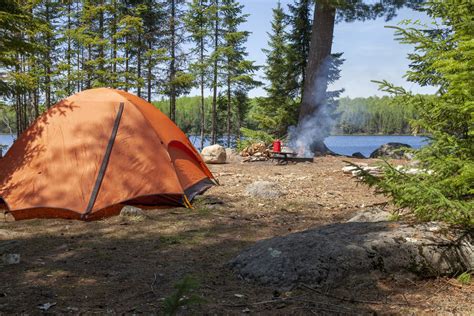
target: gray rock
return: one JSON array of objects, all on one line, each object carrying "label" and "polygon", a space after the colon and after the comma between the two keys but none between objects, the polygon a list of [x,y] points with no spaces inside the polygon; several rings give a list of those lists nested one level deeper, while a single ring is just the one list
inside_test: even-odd
[{"label": "gray rock", "polygon": [[411,146],[407,144],[399,143],[395,142],[391,142],[381,146],[377,149],[371,153],[370,158],[378,158],[382,157],[396,159],[408,159],[412,158],[412,155],[405,150],[411,148]]},{"label": "gray rock", "polygon": [[429,223],[414,225],[389,222],[352,222],[333,224],[315,228],[305,231],[261,241],[245,250],[230,262],[229,266],[244,279],[253,281],[263,285],[285,289],[300,283],[313,286],[350,287],[364,282],[369,283],[377,281],[381,276],[415,274],[425,276],[450,275],[474,268],[474,234],[461,231],[449,230],[449,235],[444,235],[447,227],[436,223]]},{"label": "gray rock", "polygon": [[123,217],[136,217],[143,216],[145,215],[142,209],[132,206],[127,205],[123,207],[120,213],[120,216]]},{"label": "gray rock", "polygon": [[205,163],[214,164],[222,164],[226,162],[226,152],[225,148],[218,144],[214,144],[214,145],[204,147],[201,153],[202,156]]},{"label": "gray rock", "polygon": [[231,148],[227,148],[225,149],[226,153],[226,161],[228,162],[232,162],[241,161],[242,159],[242,157],[235,151],[236,150]]},{"label": "gray rock", "polygon": [[351,157],[352,157],[360,159],[365,159],[368,157],[365,157],[362,153],[358,152],[354,152],[356,153],[353,153]]},{"label": "gray rock", "polygon": [[2,260],[3,264],[8,265],[12,265],[21,263],[20,262],[20,254],[14,253],[6,253],[2,255]]},{"label": "gray rock", "polygon": [[377,208],[371,208],[360,212],[346,222],[378,222],[387,221],[391,218],[391,213],[387,211]]},{"label": "gray rock", "polygon": [[251,196],[259,198],[269,199],[278,197],[284,195],[284,193],[280,187],[276,184],[272,182],[264,181],[256,181],[246,187],[246,193]]}]

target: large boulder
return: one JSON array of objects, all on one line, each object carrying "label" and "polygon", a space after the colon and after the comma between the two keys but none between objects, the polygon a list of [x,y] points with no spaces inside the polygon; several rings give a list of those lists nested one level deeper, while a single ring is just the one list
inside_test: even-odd
[{"label": "large boulder", "polygon": [[429,223],[414,225],[390,222],[349,222],[328,225],[296,233],[261,241],[245,250],[229,263],[230,267],[243,278],[267,286],[273,286],[284,289],[302,283],[313,286],[348,287],[363,283],[375,283],[381,276],[403,276],[416,274],[426,276],[450,275],[474,268],[474,237],[472,232],[450,230],[444,225],[436,223]]},{"label": "large boulder", "polygon": [[391,142],[381,146],[370,154],[370,158],[380,158],[382,157],[396,159],[411,159],[412,155],[405,150],[411,148],[411,146],[407,144],[399,143],[395,142]]},{"label": "large boulder", "polygon": [[215,144],[210,146],[204,147],[201,153],[202,156],[205,163],[214,164],[222,164],[226,162],[227,157],[225,148],[218,144]]}]

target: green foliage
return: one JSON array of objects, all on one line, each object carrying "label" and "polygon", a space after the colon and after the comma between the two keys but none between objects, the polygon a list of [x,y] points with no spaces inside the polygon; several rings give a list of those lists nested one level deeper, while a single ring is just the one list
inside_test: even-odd
[{"label": "green foliage", "polygon": [[[200,108],[199,108],[201,100],[200,97],[181,97],[177,99],[176,104],[177,111],[176,122],[177,124],[183,131],[189,135],[198,135],[200,131]],[[166,98],[161,101],[156,101],[152,103],[164,113],[168,115],[169,113],[169,102]],[[209,97],[205,99],[205,114],[206,118],[210,118],[211,108],[211,100]]]},{"label": "green foliage", "polygon": [[193,278],[189,276],[185,276],[183,279],[175,284],[175,291],[168,297],[164,300],[163,305],[163,315],[170,316],[177,315],[181,307],[189,306],[201,303],[203,299],[197,295],[192,292],[199,287],[199,283]]},{"label": "green foliage", "polygon": [[267,57],[264,69],[265,76],[269,83],[265,88],[268,97],[257,98],[256,106],[251,113],[251,119],[258,123],[258,128],[277,137],[283,137],[286,133],[289,126],[296,124],[298,107],[295,101],[291,96],[294,92],[295,82],[288,80],[294,72],[294,66],[291,62],[290,56],[291,52],[288,42],[288,35],[286,31],[287,24],[285,14],[279,2],[273,10],[272,30],[269,34],[268,49],[263,50]]},{"label": "green foliage", "polygon": [[254,143],[261,142],[265,143],[267,145],[271,144],[273,142],[274,138],[273,136],[263,131],[259,130],[253,130],[246,128],[241,128],[243,139],[238,142],[237,145],[237,150],[241,150],[250,145]]},{"label": "green foliage", "polygon": [[417,131],[412,130],[410,122],[417,118],[412,103],[405,104],[403,98],[399,97],[391,97],[385,96],[383,97],[355,98],[356,99],[344,98],[339,99],[339,104],[336,110],[338,117],[334,132],[338,134],[410,134]]},{"label": "green foliage", "polygon": [[399,87],[394,86],[384,81],[379,83],[382,89],[398,96],[405,104],[409,104],[418,113],[418,117],[412,124],[415,129],[424,130],[431,135],[430,145],[419,150],[416,155],[424,172],[416,175],[411,175],[395,169],[389,165],[385,169],[385,178],[376,180],[365,177],[369,184],[376,185],[379,191],[392,197],[397,206],[409,209],[421,221],[440,220],[448,223],[470,227],[474,226],[474,141],[473,136],[474,114],[474,80],[472,64],[474,41],[471,15],[474,8],[472,2],[467,0],[459,1],[454,5],[449,1],[428,1],[425,12],[435,20],[431,27],[414,24],[409,21],[403,22],[407,28],[395,27],[397,37],[403,43],[415,45],[415,52],[409,55],[412,65],[406,76],[409,80],[424,85],[435,85],[439,87],[438,93],[434,96],[427,97],[413,94]]},{"label": "green foliage", "polygon": [[288,62],[289,66],[290,66],[288,79],[288,86],[291,92],[290,95],[296,98],[301,98],[303,90],[306,73],[306,69],[310,45],[312,24],[311,7],[312,9],[313,4],[311,0],[295,0],[294,4],[288,5],[290,13],[288,17],[290,30],[287,35],[289,47]]},{"label": "green foliage", "polygon": [[467,272],[464,272],[456,278],[458,282],[464,285],[467,285],[471,283],[471,273]]}]

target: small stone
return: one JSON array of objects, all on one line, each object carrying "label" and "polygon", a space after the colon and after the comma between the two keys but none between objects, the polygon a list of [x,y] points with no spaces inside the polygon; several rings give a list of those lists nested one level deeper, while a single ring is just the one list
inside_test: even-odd
[{"label": "small stone", "polygon": [[144,213],[142,209],[132,206],[127,206],[129,205],[125,206],[124,206],[121,211],[120,214],[121,217],[129,217],[144,216]]},{"label": "small stone", "polygon": [[2,255],[2,260],[5,265],[10,265],[19,264],[20,262],[20,254],[14,253],[7,253]]}]

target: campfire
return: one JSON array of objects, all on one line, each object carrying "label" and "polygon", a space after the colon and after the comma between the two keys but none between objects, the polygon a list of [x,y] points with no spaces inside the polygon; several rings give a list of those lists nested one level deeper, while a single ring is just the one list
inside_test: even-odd
[{"label": "campfire", "polygon": [[243,149],[240,153],[241,156],[244,157],[243,162],[250,162],[261,161],[274,160],[278,164],[286,164],[289,162],[297,163],[298,162],[313,162],[313,158],[305,155],[306,151],[304,146],[300,146],[296,151],[292,150],[291,148],[282,146],[282,142],[278,139],[273,142],[273,144],[267,147],[263,142],[255,143]]}]

